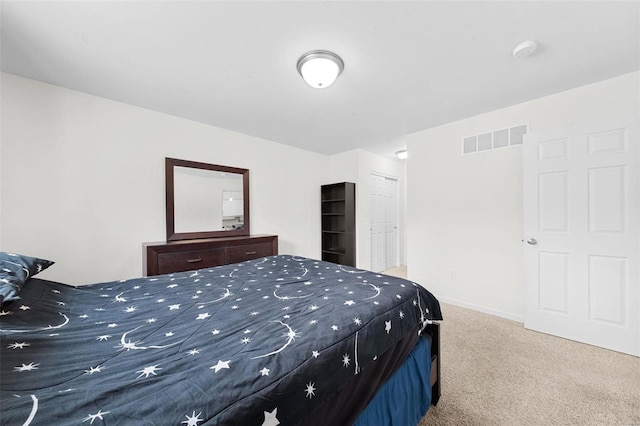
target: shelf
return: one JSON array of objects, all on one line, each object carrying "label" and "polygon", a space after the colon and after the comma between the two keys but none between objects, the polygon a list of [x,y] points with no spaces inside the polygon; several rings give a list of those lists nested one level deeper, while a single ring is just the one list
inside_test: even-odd
[{"label": "shelf", "polygon": [[341,251],[337,249],[323,249],[322,252],[325,253],[339,255],[344,255],[346,254],[344,250]]},{"label": "shelf", "polygon": [[322,260],[349,266],[355,266],[355,184],[348,182],[326,185],[321,186],[321,210]]}]

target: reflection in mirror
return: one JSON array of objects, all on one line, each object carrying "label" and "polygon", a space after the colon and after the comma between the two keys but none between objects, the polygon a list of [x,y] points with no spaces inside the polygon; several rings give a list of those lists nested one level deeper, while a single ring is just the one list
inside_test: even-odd
[{"label": "reflection in mirror", "polygon": [[167,210],[167,240],[178,240],[196,238],[206,238],[218,236],[249,235],[248,214],[249,210],[248,187],[249,189],[248,169],[244,169],[166,158]]},{"label": "reflection in mirror", "polygon": [[174,209],[175,233],[213,231],[228,229],[241,229],[244,222],[242,187],[242,176],[236,174],[183,167],[174,167]]},{"label": "reflection in mirror", "polygon": [[[244,226],[243,203],[243,194],[241,189],[222,191],[222,223],[223,229],[240,229]],[[231,185],[227,186],[231,188]]]}]

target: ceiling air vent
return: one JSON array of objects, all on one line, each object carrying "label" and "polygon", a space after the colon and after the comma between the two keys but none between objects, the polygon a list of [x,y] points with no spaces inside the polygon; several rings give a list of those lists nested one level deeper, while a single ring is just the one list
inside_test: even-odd
[{"label": "ceiling air vent", "polygon": [[508,128],[502,129],[463,138],[462,143],[462,154],[465,155],[501,148],[505,148],[511,146],[522,145],[524,136],[528,130],[528,125],[524,124]]}]

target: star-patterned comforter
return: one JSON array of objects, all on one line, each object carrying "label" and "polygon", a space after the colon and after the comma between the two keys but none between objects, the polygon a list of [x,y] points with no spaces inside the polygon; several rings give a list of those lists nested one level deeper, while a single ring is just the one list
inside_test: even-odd
[{"label": "star-patterned comforter", "polygon": [[6,425],[29,424],[53,425],[292,425],[334,396],[343,385],[376,362],[377,357],[395,345],[405,335],[425,326],[428,321],[442,319],[437,299],[421,286],[406,280],[307,258],[282,255],[208,269],[77,287],[36,279],[30,280],[20,292],[21,299],[2,306],[0,313],[1,343],[1,424]]}]

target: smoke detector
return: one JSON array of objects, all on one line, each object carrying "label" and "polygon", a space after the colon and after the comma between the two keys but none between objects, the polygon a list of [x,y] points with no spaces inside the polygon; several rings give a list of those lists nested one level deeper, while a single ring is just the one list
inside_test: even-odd
[{"label": "smoke detector", "polygon": [[517,58],[522,58],[527,57],[534,53],[537,49],[538,45],[536,41],[532,40],[527,40],[515,46],[512,52],[512,55]]}]

